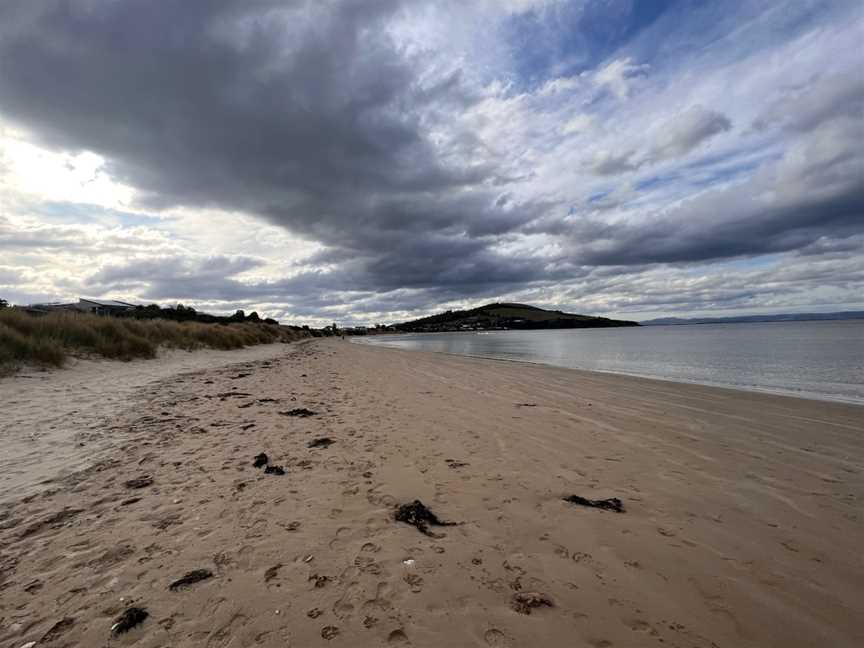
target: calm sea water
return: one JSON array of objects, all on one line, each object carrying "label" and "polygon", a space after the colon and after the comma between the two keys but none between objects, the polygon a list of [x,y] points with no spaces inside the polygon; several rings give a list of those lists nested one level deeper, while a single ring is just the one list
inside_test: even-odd
[{"label": "calm sea water", "polygon": [[358,342],[395,347],[402,349],[440,352],[539,363],[562,367],[601,371],[787,394],[803,397],[864,403],[864,320],[822,322],[790,322],[644,327],[637,328],[386,335],[353,339]]}]

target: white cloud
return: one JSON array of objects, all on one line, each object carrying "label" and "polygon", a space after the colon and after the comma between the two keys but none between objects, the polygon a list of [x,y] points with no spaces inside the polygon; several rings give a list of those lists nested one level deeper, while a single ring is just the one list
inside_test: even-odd
[{"label": "white cloud", "polygon": [[607,88],[622,100],[627,99],[636,80],[645,75],[650,68],[649,64],[637,64],[629,57],[612,60],[593,74],[593,80],[596,85]]}]

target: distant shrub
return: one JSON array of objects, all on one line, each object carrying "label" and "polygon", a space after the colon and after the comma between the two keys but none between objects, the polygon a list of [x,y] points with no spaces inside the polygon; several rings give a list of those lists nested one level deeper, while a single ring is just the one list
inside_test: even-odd
[{"label": "distant shrub", "polygon": [[60,367],[69,355],[80,356],[93,355],[112,359],[127,360],[156,357],[159,347],[193,350],[203,348],[231,350],[253,345],[289,341],[308,336],[307,332],[298,329],[263,323],[204,323],[193,321],[173,321],[162,319],[144,319],[116,318],[69,312],[54,312],[44,315],[35,315],[13,308],[0,309],[0,373],[22,364]]}]

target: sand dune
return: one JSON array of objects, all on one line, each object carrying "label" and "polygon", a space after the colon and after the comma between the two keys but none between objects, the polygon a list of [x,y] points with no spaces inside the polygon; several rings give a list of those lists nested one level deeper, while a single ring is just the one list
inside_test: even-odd
[{"label": "sand dune", "polygon": [[[851,647],[864,644],[864,518],[864,408],[592,373],[367,347],[332,339],[288,346],[269,360],[170,376],[124,396],[103,421],[93,420],[106,454],[93,466],[58,479],[45,492],[7,504],[0,514],[0,646],[18,646],[47,637],[51,646],[507,646]],[[394,507],[417,499],[455,526],[432,527],[433,538],[393,519]],[[115,617],[132,604],[150,614],[139,626],[114,639],[109,632]],[[564,495],[622,499],[624,514],[562,502]],[[64,402],[35,389],[25,395],[15,378],[17,407]],[[169,584],[198,568],[213,576],[172,592]],[[287,474],[268,474],[251,464],[262,451]],[[334,443],[309,448],[310,441],[325,437]],[[301,407],[315,413],[309,416],[288,415]]]}]

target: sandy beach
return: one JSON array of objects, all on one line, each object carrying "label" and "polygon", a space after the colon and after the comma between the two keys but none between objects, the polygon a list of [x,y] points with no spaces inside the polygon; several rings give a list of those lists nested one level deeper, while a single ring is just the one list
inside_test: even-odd
[{"label": "sandy beach", "polygon": [[[326,339],[240,351],[190,365],[150,362],[82,364],[67,370],[0,380],[4,452],[0,522],[0,646],[104,646],[240,648],[250,646],[594,647],[663,646],[687,648],[864,646],[864,407],[522,364],[386,349]],[[454,526],[431,527],[429,535],[394,519],[394,507],[417,499]],[[130,605],[148,611],[145,620],[124,634],[112,635],[112,623]],[[572,494],[592,499],[620,498],[622,513],[564,502]],[[192,570],[208,570],[210,577],[172,590],[168,586]],[[259,452],[286,474],[252,467]]]}]

